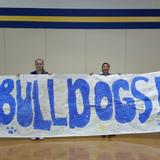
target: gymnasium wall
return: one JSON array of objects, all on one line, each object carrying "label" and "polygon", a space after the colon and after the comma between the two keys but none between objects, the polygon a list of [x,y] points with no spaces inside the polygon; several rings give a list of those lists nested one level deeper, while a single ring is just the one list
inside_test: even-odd
[{"label": "gymnasium wall", "polygon": [[110,29],[98,30],[76,29],[73,30],[69,29],[14,29],[0,28],[0,74],[2,75],[6,74],[9,75],[21,73],[22,74],[26,74],[34,69],[34,60],[40,57],[45,60],[45,68],[51,73],[85,73],[87,74],[91,72],[99,73],[101,69],[101,64],[104,62],[109,62],[111,65],[111,73],[139,73],[159,71],[160,65],[159,58],[160,60],[160,29]]}]

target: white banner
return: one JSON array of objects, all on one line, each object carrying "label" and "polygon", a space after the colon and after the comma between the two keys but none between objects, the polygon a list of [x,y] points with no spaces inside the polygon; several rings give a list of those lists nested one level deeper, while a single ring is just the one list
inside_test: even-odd
[{"label": "white banner", "polygon": [[51,75],[22,75],[18,77],[16,76],[0,76],[0,137],[52,137],[75,136],[103,135],[136,133],[159,132],[160,130],[160,72],[151,73],[138,75],[133,74],[123,75],[112,75],[108,76],[94,75],[91,76],[83,74]]}]

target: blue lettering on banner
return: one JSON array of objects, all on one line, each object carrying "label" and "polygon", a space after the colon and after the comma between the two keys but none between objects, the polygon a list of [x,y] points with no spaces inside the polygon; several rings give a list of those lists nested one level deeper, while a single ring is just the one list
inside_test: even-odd
[{"label": "blue lettering on banner", "polygon": [[136,83],[139,81],[144,81],[146,84],[149,80],[150,79],[140,76],[136,77],[135,77],[132,82],[131,85],[131,90],[134,97],[138,99],[143,101],[145,105],[145,111],[142,113],[140,113],[139,118],[140,122],[143,123],[148,119],[151,113],[152,109],[152,103],[151,99],[139,91],[136,87]]},{"label": "blue lettering on banner", "polygon": [[[96,113],[100,120],[107,121],[105,120],[110,120],[112,117],[113,111],[112,98],[112,94],[110,88],[108,84],[103,82],[98,82],[96,85],[94,91],[95,89],[95,105]],[[101,106],[101,102],[104,97],[106,97],[108,101],[108,104],[104,107],[106,108],[102,108]]]},{"label": "blue lettering on banner", "polygon": [[155,82],[156,88],[158,92],[158,100],[160,106],[160,77],[155,77]]},{"label": "blue lettering on banner", "polygon": [[51,121],[49,120],[44,120],[43,117],[40,107],[39,100],[39,94],[38,81],[36,81],[38,80],[34,81],[33,88],[33,93],[34,109],[34,114],[35,112],[34,121],[34,129],[45,130],[50,130],[51,126]]},{"label": "blue lettering on banner", "polygon": [[[67,126],[73,129],[77,127],[78,128],[84,128],[89,122],[91,118],[91,110],[90,97],[93,90],[94,92],[94,107],[96,115],[100,121],[108,121],[115,117],[117,123],[124,124],[129,123],[136,118],[136,107],[139,109],[136,105],[136,100],[140,100],[143,104],[143,112],[141,111],[138,118],[139,124],[143,125],[149,118],[151,114],[153,106],[152,99],[148,96],[138,87],[138,83],[140,83],[146,86],[146,88],[149,83],[149,78],[142,76],[135,76],[131,82],[121,78],[114,80],[110,83],[99,81],[95,84],[94,88],[91,88],[91,84],[84,79],[80,78],[73,81],[73,79],[69,78],[65,81],[68,93],[67,95],[68,105],[68,114],[63,116],[56,116],[56,109],[58,109],[58,105],[55,109],[55,92],[54,87],[55,83],[54,79],[46,79],[47,88],[46,99],[49,113],[50,117],[44,118],[44,114],[42,109],[39,89],[39,84],[37,79],[32,82],[26,82],[24,87],[19,79],[15,81],[11,79],[4,79],[0,84],[0,124],[7,125],[11,123],[15,117],[19,126],[22,127],[30,127],[33,123],[33,129],[38,130],[43,130],[50,131],[52,126],[61,126],[65,127]],[[154,88],[157,95],[157,100],[160,106],[160,77],[151,77],[154,78],[155,88]],[[82,99],[82,109],[81,113],[78,112],[77,95],[78,90]],[[127,92],[130,94],[122,97],[121,92]],[[22,96],[22,88],[24,93]],[[106,102],[103,106],[102,102]],[[15,93],[16,97],[12,94]]]},{"label": "blue lettering on banner", "polygon": [[56,118],[55,114],[54,99],[54,87],[53,89],[54,85],[54,81],[51,79],[49,79],[47,85],[48,83],[47,88],[48,86],[48,91],[50,106],[50,111],[53,123],[53,125],[58,126],[67,126],[67,118]]},{"label": "blue lettering on banner", "polygon": [[17,93],[17,120],[20,125],[24,127],[27,127],[31,125],[33,117],[32,107],[31,94],[31,82],[27,82],[26,93],[26,98],[24,99],[22,98],[21,91],[21,85],[20,80],[18,80],[16,81]]},{"label": "blue lettering on banner", "polygon": [[[89,97],[90,89],[89,85],[85,80],[81,79],[77,79],[74,83],[73,85],[72,80],[73,79],[69,79],[67,80],[68,88],[68,97],[69,115],[70,120],[69,122],[70,128],[80,127],[81,128],[88,124],[88,123],[90,119],[90,112]],[[80,115],[77,110],[76,99],[76,93],[75,93],[77,89],[79,89],[81,93],[83,101],[83,107],[84,105],[83,111]]]},{"label": "blue lettering on banner", "polygon": [[136,112],[136,107],[134,103],[134,99],[130,97],[125,97],[124,96],[123,101],[127,102],[124,104],[120,99],[120,95],[119,91],[121,87],[124,90],[129,91],[129,85],[127,81],[122,79],[118,79],[120,80],[117,80],[113,83],[112,88],[114,96],[115,113],[115,117],[118,122],[120,123],[124,123],[132,121],[134,119]]},{"label": "blue lettering on banner", "polygon": [[[0,86],[0,123],[1,123],[5,125],[9,124],[13,119],[15,114],[15,109],[16,105],[14,97],[11,94],[12,90],[13,92],[14,86],[14,81],[11,79],[5,79]],[[5,104],[8,104],[9,109],[9,113],[5,114],[4,109],[5,108],[3,108]]]}]

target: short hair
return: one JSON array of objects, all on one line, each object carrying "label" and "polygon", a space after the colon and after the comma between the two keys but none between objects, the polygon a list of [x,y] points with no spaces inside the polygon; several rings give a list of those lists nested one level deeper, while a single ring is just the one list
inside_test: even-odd
[{"label": "short hair", "polygon": [[105,64],[108,65],[110,68],[110,64],[106,62],[105,62],[103,63],[102,64],[102,68]]}]

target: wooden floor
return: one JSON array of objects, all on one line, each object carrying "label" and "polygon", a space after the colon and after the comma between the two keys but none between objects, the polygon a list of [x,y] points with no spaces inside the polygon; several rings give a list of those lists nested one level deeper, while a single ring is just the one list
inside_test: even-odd
[{"label": "wooden floor", "polygon": [[140,135],[132,135],[110,136],[92,137],[58,138],[51,138],[42,140],[34,141],[30,139],[0,139],[0,160],[160,160],[160,134],[142,134]]}]

